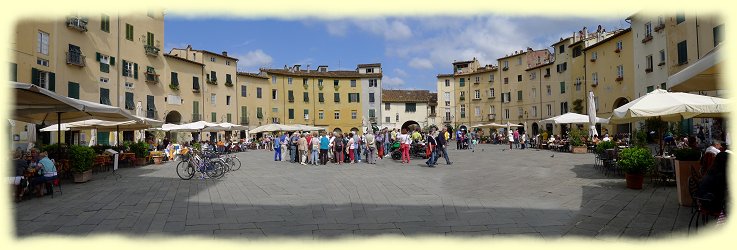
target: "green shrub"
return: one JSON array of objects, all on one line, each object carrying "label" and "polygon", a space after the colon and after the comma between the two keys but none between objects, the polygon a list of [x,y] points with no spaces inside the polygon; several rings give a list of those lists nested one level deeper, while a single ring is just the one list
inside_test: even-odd
[{"label": "green shrub", "polygon": [[148,152],[148,144],[142,141],[141,141],[134,143],[130,144],[130,149],[136,156],[138,158],[146,157],[146,156]]},{"label": "green shrub", "polygon": [[576,147],[580,146],[584,146],[584,144],[582,138],[584,135],[582,130],[575,128],[577,129],[572,129],[569,133],[569,141],[570,145]]},{"label": "green shrub", "polygon": [[643,174],[649,171],[655,164],[655,159],[647,148],[634,147],[636,148],[629,148],[622,150],[619,154],[620,159],[617,162],[624,172],[631,174]]},{"label": "green shrub", "polygon": [[598,153],[602,153],[607,149],[611,149],[615,147],[617,145],[612,141],[603,141],[599,143],[598,143],[596,147],[596,152]]},{"label": "green shrub", "polygon": [[72,167],[73,172],[81,173],[89,170],[92,168],[93,162],[95,156],[95,152],[92,148],[85,146],[75,145],[71,145],[69,155],[71,161]]},{"label": "green shrub", "polygon": [[683,161],[699,161],[701,157],[701,151],[696,149],[688,148],[684,148],[682,149],[677,149],[673,152],[676,158],[676,160]]}]

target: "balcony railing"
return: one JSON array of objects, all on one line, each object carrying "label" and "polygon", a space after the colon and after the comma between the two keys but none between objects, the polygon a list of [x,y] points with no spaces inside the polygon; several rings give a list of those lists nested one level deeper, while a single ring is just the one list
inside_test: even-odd
[{"label": "balcony railing", "polygon": [[369,117],[369,122],[371,123],[375,123],[376,121],[376,117]]},{"label": "balcony railing", "polygon": [[69,64],[78,66],[83,67],[86,65],[85,62],[85,57],[81,52],[77,51],[69,51],[67,52],[66,53],[66,63]]},{"label": "balcony railing", "polygon": [[617,81],[622,81],[623,80],[623,76],[619,76],[614,80]]},{"label": "balcony railing", "polygon": [[488,120],[490,121],[495,120],[495,114],[488,114]]},{"label": "balcony railing", "polygon": [[88,21],[86,18],[74,17],[71,17],[67,18],[66,23],[67,27],[77,30],[81,32],[85,32],[89,30],[87,30],[87,25]]},{"label": "balcony railing", "polygon": [[506,71],[510,68],[506,67],[503,67],[502,70],[504,71]]},{"label": "balcony railing", "polygon": [[647,35],[642,39],[642,43],[645,43],[652,40],[653,38],[653,36],[649,34]]},{"label": "balcony railing", "polygon": [[155,73],[151,72],[146,72],[145,75],[145,81],[148,83],[159,83],[159,75]]},{"label": "balcony railing", "polygon": [[150,119],[158,119],[159,115],[158,117],[158,111],[154,110],[148,110],[146,114],[146,117]]},{"label": "balcony railing", "polygon": [[153,56],[158,56],[159,51],[160,49],[154,46],[150,45],[144,45],[144,47],[146,55]]},{"label": "balcony railing", "polygon": [[664,23],[660,23],[658,26],[654,27],[654,31],[657,32],[658,32],[664,29],[665,28],[665,24]]},{"label": "balcony railing", "polygon": [[542,77],[548,78],[546,77],[550,77],[550,74],[548,73],[547,73]]},{"label": "balcony railing", "polygon": [[594,87],[598,86],[598,81],[593,81],[591,84],[592,87]]},{"label": "balcony railing", "polygon": [[209,85],[210,84],[216,85],[217,83],[217,78],[210,78],[206,79],[206,81]]},{"label": "balcony railing", "polygon": [[192,114],[192,122],[194,122],[201,121],[202,117],[202,115],[200,114]]},{"label": "balcony railing", "polygon": [[653,70],[652,68],[646,68],[645,71],[646,73],[650,73],[654,71]]},{"label": "balcony railing", "polygon": [[249,118],[247,117],[241,117],[240,120],[240,125],[248,125],[249,123]]}]

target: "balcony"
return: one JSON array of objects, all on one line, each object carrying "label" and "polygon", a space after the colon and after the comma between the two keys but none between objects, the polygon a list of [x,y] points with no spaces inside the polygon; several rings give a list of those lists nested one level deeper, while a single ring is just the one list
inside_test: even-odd
[{"label": "balcony", "polygon": [[620,53],[621,51],[621,49],[619,48],[617,48],[613,51],[616,53]]},{"label": "balcony", "polygon": [[503,67],[502,70],[504,71],[506,71],[510,68],[506,67]]},{"label": "balcony", "polygon": [[657,32],[659,32],[665,28],[665,24],[664,23],[660,23],[658,26],[654,27],[654,31]]},{"label": "balcony", "polygon": [[547,78],[551,76],[550,75],[549,73],[546,73],[543,77]]},{"label": "balcony", "polygon": [[224,85],[228,87],[233,87],[234,86],[232,82],[227,82],[226,80],[226,83]]},{"label": "balcony", "polygon": [[85,62],[85,57],[81,52],[77,51],[70,51],[66,52],[66,63],[68,64],[75,65],[80,67],[84,67],[86,65]]},{"label": "balcony", "polygon": [[473,100],[481,100],[481,98],[479,97],[474,97]]},{"label": "balcony", "polygon": [[491,121],[495,120],[495,114],[488,114],[488,120]]},{"label": "balcony", "polygon": [[488,99],[495,99],[495,96],[493,95],[489,96],[488,95]]},{"label": "balcony", "polygon": [[590,59],[591,62],[595,62],[597,59],[598,58],[594,57]]},{"label": "balcony", "polygon": [[150,45],[144,45],[144,47],[146,55],[151,56],[158,56],[159,51],[160,49],[154,46]]},{"label": "balcony", "polygon": [[294,103],[294,98],[288,98],[288,102],[293,103]]},{"label": "balcony", "polygon": [[217,78],[208,78],[206,81],[208,84],[217,85]]},{"label": "balcony", "polygon": [[436,117],[437,115],[437,113],[435,112],[431,112],[428,117]]},{"label": "balcony", "polygon": [[376,123],[376,117],[369,117],[369,122],[372,123]]},{"label": "balcony", "polygon": [[462,101],[465,100],[465,96],[461,96],[458,98]]},{"label": "balcony", "polygon": [[159,75],[154,72],[146,72],[145,75],[145,82],[150,83],[159,83]]},{"label": "balcony", "polygon": [[240,120],[240,125],[249,125],[249,118],[247,117],[241,117]]},{"label": "balcony", "polygon": [[200,89],[198,88],[193,88],[193,93],[200,93]]},{"label": "balcony", "polygon": [[595,82],[592,82],[591,86],[594,87],[598,86],[598,81],[593,81]]},{"label": "balcony", "polygon": [[66,21],[66,23],[67,27],[81,32],[85,32],[89,30],[87,30],[87,25],[88,21],[86,18],[74,17],[68,17]]},{"label": "balcony", "polygon": [[201,114],[200,114],[194,113],[196,114],[192,114],[192,122],[202,121],[201,120],[202,118]]},{"label": "balcony", "polygon": [[623,80],[623,76],[619,76],[614,80],[617,81],[622,81]]},{"label": "balcony", "polygon": [[481,82],[479,81],[475,81],[474,84],[479,84]]},{"label": "balcony", "polygon": [[642,39],[642,43],[645,43],[652,40],[653,38],[654,37],[650,34],[648,34]]},{"label": "balcony", "polygon": [[647,73],[649,73],[653,72],[653,69],[652,68],[649,68],[645,69],[646,74]]},{"label": "balcony", "polygon": [[158,114],[158,111],[154,110],[148,110],[146,113],[146,118],[153,119],[159,119],[158,116],[159,118]]}]

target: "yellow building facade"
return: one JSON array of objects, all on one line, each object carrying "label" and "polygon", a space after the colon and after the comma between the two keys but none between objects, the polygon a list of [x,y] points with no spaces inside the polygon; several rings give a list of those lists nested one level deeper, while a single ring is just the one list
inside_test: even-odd
[{"label": "yellow building facade", "polygon": [[271,95],[272,86],[270,84],[270,78],[263,74],[241,72],[237,72],[238,92],[239,113],[238,124],[251,127],[256,127],[271,123],[272,118],[268,116],[271,111],[272,104]]}]

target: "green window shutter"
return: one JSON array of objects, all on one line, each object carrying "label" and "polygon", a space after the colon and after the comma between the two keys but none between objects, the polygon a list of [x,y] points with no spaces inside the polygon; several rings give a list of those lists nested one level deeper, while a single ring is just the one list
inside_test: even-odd
[{"label": "green window shutter", "polygon": [[199,114],[199,102],[197,101],[193,101],[193,114]]},{"label": "green window shutter", "polygon": [[110,60],[110,65],[114,65],[113,66],[115,65],[115,57],[112,57],[111,55]]},{"label": "green window shutter", "polygon": [[356,102],[360,103],[360,96],[357,92],[355,95],[356,95]]},{"label": "green window shutter", "polygon": [[13,63],[11,63],[10,70],[10,76],[11,74],[10,80],[13,81],[17,81],[17,64]]},{"label": "green window shutter", "polygon": [[171,84],[174,85],[178,85],[177,73],[175,72],[171,72]]},{"label": "green window shutter", "polygon": [[49,78],[48,89],[51,91],[55,92],[55,73],[49,73]]},{"label": "green window shutter", "polygon": [[217,117],[216,112],[212,112],[211,115],[211,122],[217,122],[217,118],[216,120]]},{"label": "green window shutter", "polygon": [[99,62],[100,62],[102,55],[98,52],[96,52],[96,61]]},{"label": "green window shutter", "polygon": [[68,97],[76,99],[79,99],[79,84],[74,82],[68,82]]},{"label": "green window shutter", "polygon": [[39,84],[39,79],[40,71],[38,69],[34,68],[32,68],[32,72],[31,83],[38,86]]},{"label": "green window shutter", "polygon": [[130,92],[125,92],[125,108],[131,110],[135,109],[134,98],[134,94]]},{"label": "green window shutter", "polygon": [[654,90],[654,86],[648,86],[646,89],[647,93],[649,93],[653,91]]},{"label": "green window shutter", "polygon": [[122,60],[122,71],[121,71],[123,76],[126,76],[128,73],[127,64],[129,63],[125,60]]},{"label": "green window shutter", "polygon": [[226,118],[228,123],[231,123],[231,119],[232,117],[230,113],[227,114],[227,118]]},{"label": "green window shutter", "polygon": [[138,64],[136,63],[134,63],[134,79],[138,79]]},{"label": "green window shutter", "polygon": [[110,132],[98,132],[97,135],[97,144],[100,145],[109,145],[109,140]]}]

